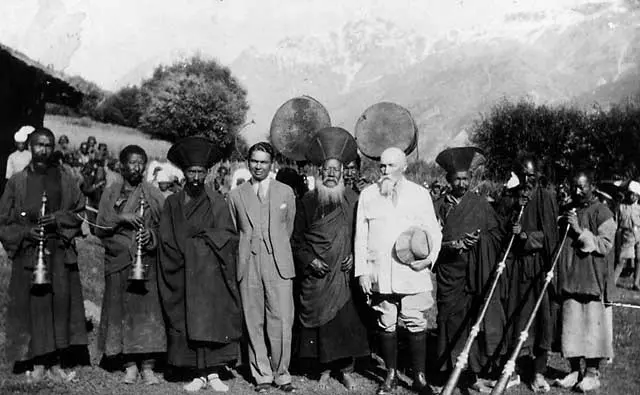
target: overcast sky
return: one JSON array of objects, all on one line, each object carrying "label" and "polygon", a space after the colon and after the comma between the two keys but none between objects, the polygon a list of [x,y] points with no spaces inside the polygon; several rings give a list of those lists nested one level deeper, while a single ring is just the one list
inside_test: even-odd
[{"label": "overcast sky", "polygon": [[250,46],[266,51],[274,48],[279,40],[287,36],[306,35],[322,35],[341,28],[348,21],[366,18],[383,18],[427,36],[436,36],[453,29],[467,29],[475,26],[490,27],[499,25],[505,13],[547,9],[586,1],[574,0],[221,0],[1,0],[0,5],[0,41],[21,51],[33,58],[72,75],[79,74],[107,89],[115,89],[128,82],[127,77],[138,67],[149,66],[198,51],[205,55],[214,56],[224,63],[229,63],[243,50]]}]

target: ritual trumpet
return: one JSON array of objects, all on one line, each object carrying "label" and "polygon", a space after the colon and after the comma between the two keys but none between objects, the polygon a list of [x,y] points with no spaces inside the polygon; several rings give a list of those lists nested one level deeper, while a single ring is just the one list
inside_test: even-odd
[{"label": "ritual trumpet", "polygon": [[[45,238],[45,229],[42,223],[39,227],[39,231],[41,238],[38,243],[37,250],[37,257],[32,276],[32,285],[47,285],[51,283],[49,268],[47,267],[45,246],[46,242]],[[43,192],[41,201],[40,218],[44,217],[46,214],[47,197],[46,192]]]},{"label": "ritual trumpet", "polygon": [[[462,372],[467,365],[470,351],[475,340],[480,331],[480,326],[489,307],[489,305],[497,287],[500,278],[502,273],[506,267],[506,262],[513,244],[516,235],[512,234],[503,258],[499,263],[496,270],[492,284],[484,300],[480,313],[471,329],[468,337],[462,350],[458,356],[453,370],[447,382],[440,395],[450,395],[454,392]],[[522,205],[515,223],[519,223],[522,217],[526,205]]]},{"label": "ritual trumpet", "polygon": [[[143,262],[143,253],[142,249],[143,247],[139,239],[141,234],[142,228],[141,228],[136,231],[136,252],[134,261],[132,265],[130,274],[128,278],[129,281],[148,281],[147,269]],[[145,202],[144,193],[141,193],[140,201],[139,214],[142,219],[144,216]]]},{"label": "ritual trumpet", "polygon": [[[517,359],[521,350],[529,335],[529,331],[534,322],[536,316],[548,287],[554,276],[554,271],[567,238],[568,232],[569,234],[570,225],[568,224],[556,255],[550,268],[546,275],[544,283],[540,294],[537,299],[536,303],[532,312],[524,328],[520,334],[518,342],[509,359],[505,365],[500,378],[493,389],[490,395],[501,395],[505,389],[510,377],[515,370]],[[575,208],[570,211],[575,212]]]}]

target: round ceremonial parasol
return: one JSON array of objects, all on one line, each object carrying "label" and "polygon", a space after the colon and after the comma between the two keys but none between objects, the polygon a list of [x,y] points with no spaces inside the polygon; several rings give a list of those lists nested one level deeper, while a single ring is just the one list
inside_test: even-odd
[{"label": "round ceremonial parasol", "polygon": [[305,160],[306,151],[316,131],[331,126],[331,122],[329,114],[323,105],[315,99],[309,96],[302,96],[291,99],[286,102],[277,110],[271,123],[270,132],[271,140],[276,149],[283,155],[291,160],[300,161]]},{"label": "round ceremonial parasol", "polygon": [[417,128],[413,119],[408,110],[397,104],[389,102],[380,102],[368,108],[359,118],[355,126],[355,135],[358,146],[360,150],[363,154],[371,159],[378,160],[382,152],[389,147],[397,147],[401,149],[408,155],[417,148]]}]

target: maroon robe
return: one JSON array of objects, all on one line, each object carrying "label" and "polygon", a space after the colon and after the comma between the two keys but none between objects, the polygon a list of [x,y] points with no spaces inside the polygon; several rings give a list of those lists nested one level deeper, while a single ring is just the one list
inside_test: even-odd
[{"label": "maroon robe", "polygon": [[238,237],[228,207],[221,195],[207,186],[206,192],[184,204],[185,191],[169,196],[165,203],[160,223],[161,257],[158,275],[159,289],[167,327],[167,356],[170,365],[197,368],[208,368],[236,361],[239,351],[239,342],[242,332],[242,320],[240,298],[236,280]]},{"label": "maroon robe", "polygon": [[[164,198],[158,189],[145,181],[127,196],[122,196],[123,182],[117,182],[106,188],[102,196],[98,217],[98,225],[109,229],[96,228],[96,235],[101,238],[105,251],[105,285],[98,341],[98,349],[109,357],[120,354],[149,353],[157,353],[166,351],[166,337],[157,284],[157,260],[158,230],[161,210],[164,203]],[[152,242],[143,249],[143,263],[147,269],[148,280],[144,282],[130,282],[128,279],[137,249],[136,230],[130,226],[117,223],[119,213],[139,213],[140,192],[144,192],[146,204],[144,219],[146,228],[150,230],[152,235]]]},{"label": "maroon robe", "polygon": [[[13,262],[9,291],[10,298],[7,315],[7,359],[14,361],[26,361],[77,345],[83,346],[88,343],[81,286],[74,237],[81,235],[81,219],[78,215],[84,208],[84,198],[76,183],[69,174],[57,167],[49,167],[45,174],[36,173],[29,167],[13,176],[8,182],[0,203],[0,240]],[[55,215],[57,226],[54,232],[47,234],[46,250],[50,253],[46,258],[51,277],[51,286],[32,287],[31,280],[37,254],[37,243],[26,238],[29,232],[37,223],[43,191],[47,191],[48,201],[47,212]]]},{"label": "maroon robe", "polygon": [[[449,242],[461,239],[465,234],[480,230],[479,240],[475,247],[469,250],[459,252],[443,246],[436,263],[437,294],[438,354],[444,370],[452,368],[468,337],[471,327],[476,320],[485,295],[491,283],[495,269],[500,258],[500,245],[503,235],[497,215],[486,199],[470,191],[456,204],[451,197],[443,197],[436,202],[436,214],[444,225],[443,230],[443,244]],[[498,293],[493,297],[481,326],[481,330],[472,347],[469,357],[469,366],[473,372],[478,373],[497,357],[496,353],[503,336],[505,317]]]},{"label": "maroon robe", "polygon": [[[318,358],[323,363],[343,358],[369,355],[367,332],[357,311],[352,296],[351,283],[352,271],[342,271],[341,262],[353,253],[353,234],[355,219],[355,212],[358,196],[353,190],[346,188],[344,201],[340,204],[321,205],[318,200],[316,191],[308,193],[302,198],[297,208],[292,241],[292,248],[297,269],[299,286],[298,297],[298,318],[302,326],[300,336],[300,358]],[[329,267],[328,273],[322,277],[316,276],[310,269],[309,265],[316,258],[322,259]]]}]

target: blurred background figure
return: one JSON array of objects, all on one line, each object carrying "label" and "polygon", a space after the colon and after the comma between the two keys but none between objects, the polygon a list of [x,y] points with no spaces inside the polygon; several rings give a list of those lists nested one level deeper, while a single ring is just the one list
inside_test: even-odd
[{"label": "blurred background figure", "polygon": [[6,178],[7,180],[17,173],[23,170],[31,161],[31,152],[25,148],[27,148],[27,144],[26,142],[29,135],[34,129],[32,126],[23,126],[19,131],[14,134],[14,138],[16,149],[13,153],[9,155],[6,168]]},{"label": "blurred background figure", "polygon": [[171,188],[174,183],[174,181],[165,169],[161,169],[156,176],[156,181],[157,187],[165,198],[170,195],[174,194],[174,190]]},{"label": "blurred background figure", "polygon": [[89,151],[89,146],[87,142],[82,142],[84,143],[81,143],[78,151],[76,154],[76,158],[82,166],[86,164],[90,161],[91,157]]},{"label": "blurred background figure", "polygon": [[436,180],[431,183],[429,190],[431,194],[432,200],[435,201],[440,198],[440,197],[442,193],[442,187],[441,183],[437,180]]},{"label": "blurred background figure", "polygon": [[229,174],[230,171],[228,167],[224,165],[220,165],[217,171],[217,175],[213,182],[214,186],[214,190],[219,191],[224,197],[228,193],[230,189],[230,185]]},{"label": "blurred background figure", "polygon": [[344,176],[343,174],[345,186],[352,188],[355,192],[359,193],[361,191],[358,187],[358,183],[360,176],[361,163],[361,159],[358,155],[357,159],[345,164],[344,169]]},{"label": "blurred background figure", "polygon": [[85,209],[86,220],[94,224],[97,218],[99,203],[106,184],[106,177],[104,169],[100,161],[92,158],[82,169],[82,182],[80,186],[82,192],[85,196],[86,200]]},{"label": "blurred background figure", "polygon": [[87,140],[88,149],[88,153],[89,153],[91,159],[94,159],[97,151],[97,146],[96,148],[97,141],[95,137],[93,136],[89,136]]},{"label": "blurred background figure", "polygon": [[251,175],[250,171],[246,168],[238,168],[233,172],[230,188],[232,190],[243,184],[245,182],[250,180],[251,179]]},{"label": "blurred background figure", "polygon": [[621,241],[619,249],[618,260],[614,275],[614,283],[616,283],[624,269],[629,266],[629,262],[633,261],[635,269],[633,290],[640,290],[640,267],[639,263],[640,257],[640,205],[638,201],[640,197],[640,183],[632,180],[629,184],[625,199],[619,206],[617,215]]},{"label": "blurred background figure", "polygon": [[303,176],[298,173],[295,169],[288,167],[284,168],[281,168],[278,172],[275,179],[289,186],[293,191],[295,195],[297,200],[301,199],[308,190],[307,185]]},{"label": "blurred background figure", "polygon": [[109,158],[109,154],[108,147],[106,143],[99,143],[97,147],[97,150],[95,154],[95,159],[100,160],[104,166],[105,161]]}]

